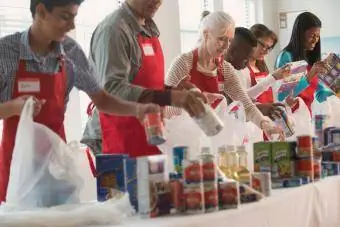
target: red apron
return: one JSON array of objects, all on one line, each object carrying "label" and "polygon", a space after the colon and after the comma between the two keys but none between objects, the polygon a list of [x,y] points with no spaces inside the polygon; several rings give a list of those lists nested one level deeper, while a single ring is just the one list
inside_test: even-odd
[{"label": "red apron", "polygon": [[[192,68],[190,72],[190,82],[192,83],[203,92],[214,93],[218,93],[223,94],[224,90],[224,79],[223,75],[222,68],[223,61],[219,61],[217,58],[218,65],[217,70],[217,76],[209,76],[205,75],[197,70],[198,56],[198,49],[193,50],[193,59]],[[216,107],[220,101],[220,99],[212,104],[212,107]]]},{"label": "red apron", "polygon": [[[102,149],[103,153],[116,154],[127,154],[132,157],[156,155],[161,153],[157,146],[149,145],[146,139],[145,129],[139,120],[134,117],[123,117],[115,116],[103,113],[100,113],[100,119],[102,134]],[[157,37],[150,38],[139,35],[138,38],[138,42],[142,51],[142,62],[139,71],[131,83],[143,87],[151,89],[156,89],[160,90],[164,89],[164,59],[162,49],[159,41]]]},{"label": "red apron", "polygon": [[[268,73],[266,72],[259,72],[255,73],[250,66],[247,66],[250,72],[251,82],[251,87],[252,87],[259,83],[260,81],[268,76]],[[272,88],[269,88],[268,90],[264,92],[257,98],[257,102],[265,104],[266,103],[273,103],[274,100],[273,95]]]},{"label": "red apron", "polygon": [[[266,72],[259,72],[255,73],[249,65],[247,66],[250,72],[251,82],[251,87],[255,86],[255,85],[268,76],[268,73]],[[269,89],[261,94],[256,100],[258,102],[263,104],[268,103],[273,103],[274,99],[273,95],[272,88],[269,88]],[[263,132],[263,137],[264,141],[268,141],[269,140],[266,134],[264,133]]]},{"label": "red apron", "polygon": [[[312,115],[312,113],[311,106],[314,100],[314,95],[318,87],[318,85],[319,81],[317,76],[315,76],[311,81],[309,86],[303,91],[298,95],[305,103],[309,110]],[[293,112],[295,112],[298,108],[299,107],[298,102],[292,109]],[[308,66],[307,71],[309,72],[311,68],[311,66]]]},{"label": "red apron", "polygon": [[[64,140],[66,141],[63,123],[64,118],[66,87],[66,76],[63,58],[60,58],[59,64],[61,69],[53,75],[45,73],[31,72],[26,71],[26,62],[20,59],[18,71],[17,71],[13,89],[12,98],[13,99],[23,95],[32,95],[39,99],[45,99],[46,101],[42,108],[40,113],[35,118],[35,122],[42,124],[48,127],[60,136]],[[0,201],[5,201],[8,182],[13,149],[14,148],[16,132],[19,120],[18,115],[4,120],[3,125],[3,131],[0,152]],[[32,84],[35,88],[30,91],[19,91],[19,83]],[[40,89],[36,87],[40,81]]]}]

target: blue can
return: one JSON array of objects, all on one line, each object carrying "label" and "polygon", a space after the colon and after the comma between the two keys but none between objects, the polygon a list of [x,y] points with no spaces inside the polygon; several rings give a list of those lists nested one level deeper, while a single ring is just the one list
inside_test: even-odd
[{"label": "blue can", "polygon": [[188,147],[184,146],[180,146],[178,147],[174,147],[173,150],[173,161],[174,169],[179,175],[183,176],[183,159],[187,159],[188,157]]},{"label": "blue can", "polygon": [[302,185],[303,183],[301,178],[292,178],[290,179],[284,179],[283,182],[283,186],[286,187],[297,187]]}]

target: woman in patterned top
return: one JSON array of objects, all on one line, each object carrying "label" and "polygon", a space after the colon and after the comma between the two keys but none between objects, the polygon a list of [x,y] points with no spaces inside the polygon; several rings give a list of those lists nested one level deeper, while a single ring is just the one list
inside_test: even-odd
[{"label": "woman in patterned top", "polygon": [[222,56],[225,52],[234,36],[235,24],[232,18],[227,14],[223,12],[214,12],[203,18],[201,23],[200,34],[198,45],[194,50],[183,54],[177,57],[170,67],[165,82],[167,86],[174,86],[185,89],[211,93],[221,93],[227,95],[232,99],[236,101],[240,101],[244,106],[247,118],[269,134],[282,133],[281,129],[274,127],[267,118],[264,117],[251,100],[244,89],[241,85],[239,79],[230,63],[225,61]]}]

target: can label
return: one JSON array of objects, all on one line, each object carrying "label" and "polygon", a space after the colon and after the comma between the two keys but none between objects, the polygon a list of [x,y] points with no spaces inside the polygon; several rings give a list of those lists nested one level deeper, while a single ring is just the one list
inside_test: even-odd
[{"label": "can label", "polygon": [[306,176],[310,177],[313,181],[314,177],[314,172],[313,167],[314,163],[312,158],[307,158],[305,159],[301,159],[296,161],[297,174],[300,176]]},{"label": "can label", "polygon": [[266,173],[265,172],[261,173],[253,173],[251,178],[252,180],[252,188],[260,192],[266,196],[270,196],[271,192],[271,177],[270,173]]},{"label": "can label", "polygon": [[186,212],[189,213],[200,213],[204,212],[203,199],[202,185],[200,184],[198,184],[194,186],[185,186],[184,191],[184,197]]},{"label": "can label", "polygon": [[230,209],[237,208],[238,206],[238,200],[239,196],[238,183],[236,182],[219,182],[218,187],[219,201],[219,205],[220,209]]},{"label": "can label", "polygon": [[216,211],[218,208],[218,194],[217,185],[215,184],[205,184],[204,187],[204,192],[205,210],[207,212]]},{"label": "can label", "polygon": [[161,113],[150,113],[145,116],[144,123],[145,130],[148,143],[152,145],[160,145],[164,143],[166,141],[164,135],[164,130],[162,120],[160,114]]},{"label": "can label", "polygon": [[214,156],[212,155],[202,155],[201,158],[202,162],[203,180],[204,182],[215,181],[216,179],[216,168],[214,160]]},{"label": "can label", "polygon": [[184,179],[186,184],[199,183],[203,182],[202,181],[202,167],[200,161],[196,160],[184,160],[183,164],[184,172]]}]

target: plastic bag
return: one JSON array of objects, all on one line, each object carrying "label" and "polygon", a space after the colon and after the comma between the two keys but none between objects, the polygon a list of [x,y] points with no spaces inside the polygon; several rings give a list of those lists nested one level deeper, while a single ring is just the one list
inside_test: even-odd
[{"label": "plastic bag", "polygon": [[[234,144],[236,140],[242,143],[245,132],[245,125],[244,120],[236,120],[234,113],[230,109],[224,96],[217,94],[206,94],[210,103],[217,99],[221,99],[221,101],[214,110],[215,112],[220,118],[224,124],[223,130],[215,136],[211,137],[206,136],[204,133],[195,122],[188,114],[188,113],[177,108],[169,107],[165,109],[166,113],[164,114],[170,119],[165,119],[165,130],[166,142],[159,146],[160,150],[167,155],[167,160],[173,160],[172,159],[172,148],[176,146],[187,146],[189,149],[189,156],[194,157],[199,155],[202,147],[210,147],[213,154],[216,154],[219,146],[230,144]],[[168,163],[170,171],[173,169],[172,162],[170,161]],[[238,103],[241,107],[240,112],[242,112],[243,106]],[[236,132],[240,131],[241,135]]]},{"label": "plastic bag", "polygon": [[128,194],[124,194],[122,197],[106,201],[102,203],[95,202],[72,205],[64,205],[50,208],[36,209],[28,211],[24,211],[0,212],[0,226],[13,227],[66,227],[89,226],[100,226],[98,225],[108,226],[121,224],[121,221],[135,213],[130,203]]},{"label": "plastic bag", "polygon": [[328,106],[328,107],[330,114],[330,118],[329,125],[332,126],[336,127],[340,127],[340,98],[334,95],[329,97],[328,97],[326,101],[325,102]]},{"label": "plastic bag", "polygon": [[295,132],[293,136],[292,136],[286,139],[289,141],[295,141],[298,136],[305,135],[309,135],[313,136],[314,134],[314,130],[311,117],[310,112],[304,101],[299,97],[298,98],[299,103],[299,107],[294,113],[290,114],[289,113],[292,122],[292,126],[293,126]]},{"label": "plastic bag", "polygon": [[[79,203],[79,193],[83,183],[82,179],[76,172],[73,156],[75,152],[60,137],[51,130],[45,126],[34,122],[33,119],[34,101],[31,97],[25,104],[19,120],[12,160],[11,164],[8,191],[4,207],[13,210],[23,210],[42,207],[48,207],[62,204]],[[75,150],[79,150],[77,145]]]}]

